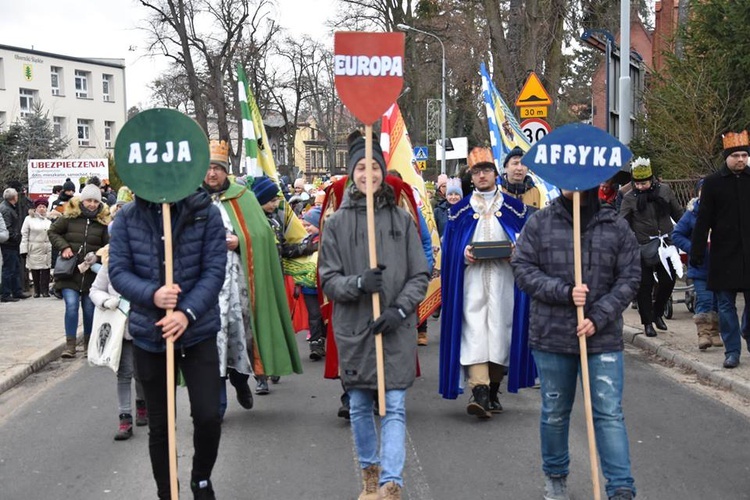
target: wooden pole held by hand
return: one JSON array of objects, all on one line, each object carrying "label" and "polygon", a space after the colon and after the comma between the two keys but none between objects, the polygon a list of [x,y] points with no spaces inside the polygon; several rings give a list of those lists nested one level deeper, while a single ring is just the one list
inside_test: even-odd
[{"label": "wooden pole held by hand", "polygon": [[[169,461],[171,500],[178,500],[179,496],[178,487],[177,464],[176,434],[175,376],[174,340],[170,337],[166,343],[166,357],[167,365],[166,370],[167,388],[168,436]],[[171,288],[173,284],[173,262],[171,216],[170,203],[162,203],[164,238],[165,274],[165,286]],[[166,315],[171,316],[174,309],[167,309]]]},{"label": "wooden pole held by hand", "polygon": [[[365,161],[367,166],[366,175],[366,210],[368,237],[369,264],[371,269],[378,265],[375,235],[374,190],[373,181],[373,158],[372,125],[365,125]],[[380,416],[385,416],[386,409],[385,392],[384,355],[382,333],[378,331],[375,336],[377,379],[379,412]],[[381,313],[380,297],[379,293],[372,293],[373,311],[373,320],[377,319]]]},{"label": "wooden pole held by hand", "polygon": [[[579,337],[580,360],[585,412],[593,491],[595,500],[600,500],[599,466],[596,445],[596,439],[594,431],[590,384],[588,367],[587,344],[586,335]],[[575,191],[573,196],[573,221],[574,243],[574,261],[575,283],[576,287],[582,285],[581,221],[580,216],[580,191]],[[580,326],[584,321],[584,308],[580,305],[577,309],[577,321]]]}]

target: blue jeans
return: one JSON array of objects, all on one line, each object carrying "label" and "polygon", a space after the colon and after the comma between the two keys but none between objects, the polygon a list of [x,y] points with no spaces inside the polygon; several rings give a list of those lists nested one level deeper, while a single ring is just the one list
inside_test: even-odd
[{"label": "blue jeans", "polygon": [[[622,351],[598,354],[589,354],[588,361],[596,442],[603,475],[607,479],[606,490],[608,496],[612,496],[618,488],[629,488],[635,493],[634,479],[631,474],[628,438],[621,405],[624,380]],[[543,469],[546,475],[568,476],[569,471],[569,445],[568,441],[570,414],[574,402],[580,362],[578,354],[561,354],[532,350],[540,378],[542,402],[540,428]]]},{"label": "blue jeans", "polygon": [[10,298],[11,296],[20,297],[22,293],[21,283],[20,253],[18,248],[13,248],[2,246],[0,249],[2,256],[2,290],[1,294],[3,298]]},{"label": "blue jeans", "polygon": [[[741,331],[741,327],[737,312],[736,303],[736,296],[738,292],[734,291],[722,291],[716,292],[718,302],[720,327],[722,340],[725,346],[725,356],[735,355],[739,358],[742,349],[741,340],[742,336]],[[750,290],[743,292],[746,304],[750,303]],[[750,339],[747,339],[748,348],[750,351]],[[747,311],[747,305],[744,307]]]},{"label": "blue jeans", "polygon": [[65,306],[65,333],[66,337],[76,337],[79,316],[78,315],[79,303],[83,312],[83,327],[84,335],[91,335],[95,306],[89,297],[89,293],[82,293],[75,289],[63,288],[62,293]]},{"label": "blue jeans", "polygon": [[695,314],[709,313],[718,311],[718,308],[716,296],[712,291],[707,289],[707,281],[702,279],[692,279],[696,297],[695,308]]},{"label": "blue jeans", "polygon": [[351,428],[358,454],[360,467],[364,469],[374,464],[381,464],[380,485],[393,481],[403,487],[403,479],[402,474],[405,461],[405,447],[406,429],[405,404],[406,390],[386,390],[386,415],[381,420],[380,454],[378,451],[378,440],[373,412],[375,391],[366,389],[349,389]]}]

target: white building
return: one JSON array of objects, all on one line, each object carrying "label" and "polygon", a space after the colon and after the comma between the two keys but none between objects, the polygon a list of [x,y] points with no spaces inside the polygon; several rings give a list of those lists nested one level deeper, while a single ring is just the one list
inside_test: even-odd
[{"label": "white building", "polygon": [[109,153],[113,153],[116,135],[125,122],[127,118],[124,59],[81,58],[14,47],[0,44],[0,130],[7,129],[8,125],[20,119],[32,110],[35,103],[40,103],[52,122],[58,136],[71,140],[66,155],[71,158],[103,158]]}]

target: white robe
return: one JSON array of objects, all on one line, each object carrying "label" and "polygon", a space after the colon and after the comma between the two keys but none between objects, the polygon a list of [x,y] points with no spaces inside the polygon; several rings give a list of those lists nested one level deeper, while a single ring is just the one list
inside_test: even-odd
[{"label": "white robe", "polygon": [[[508,366],[509,360],[512,329],[514,300],[514,280],[510,263],[506,260],[483,260],[467,266],[464,273],[464,286],[462,330],[460,362],[462,366],[490,362]],[[473,193],[470,203],[479,218],[472,242],[500,241],[508,241],[508,237],[496,217],[496,213],[501,211],[503,196],[499,189],[494,193]]]}]

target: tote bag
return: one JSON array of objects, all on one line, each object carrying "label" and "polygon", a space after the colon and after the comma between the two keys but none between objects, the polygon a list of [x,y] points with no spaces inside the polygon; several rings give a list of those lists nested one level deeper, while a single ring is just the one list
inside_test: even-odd
[{"label": "tote bag", "polygon": [[88,365],[108,367],[117,373],[121,356],[123,339],[127,317],[123,312],[118,309],[114,310],[104,309],[97,307],[94,314],[92,332],[88,348]]}]

